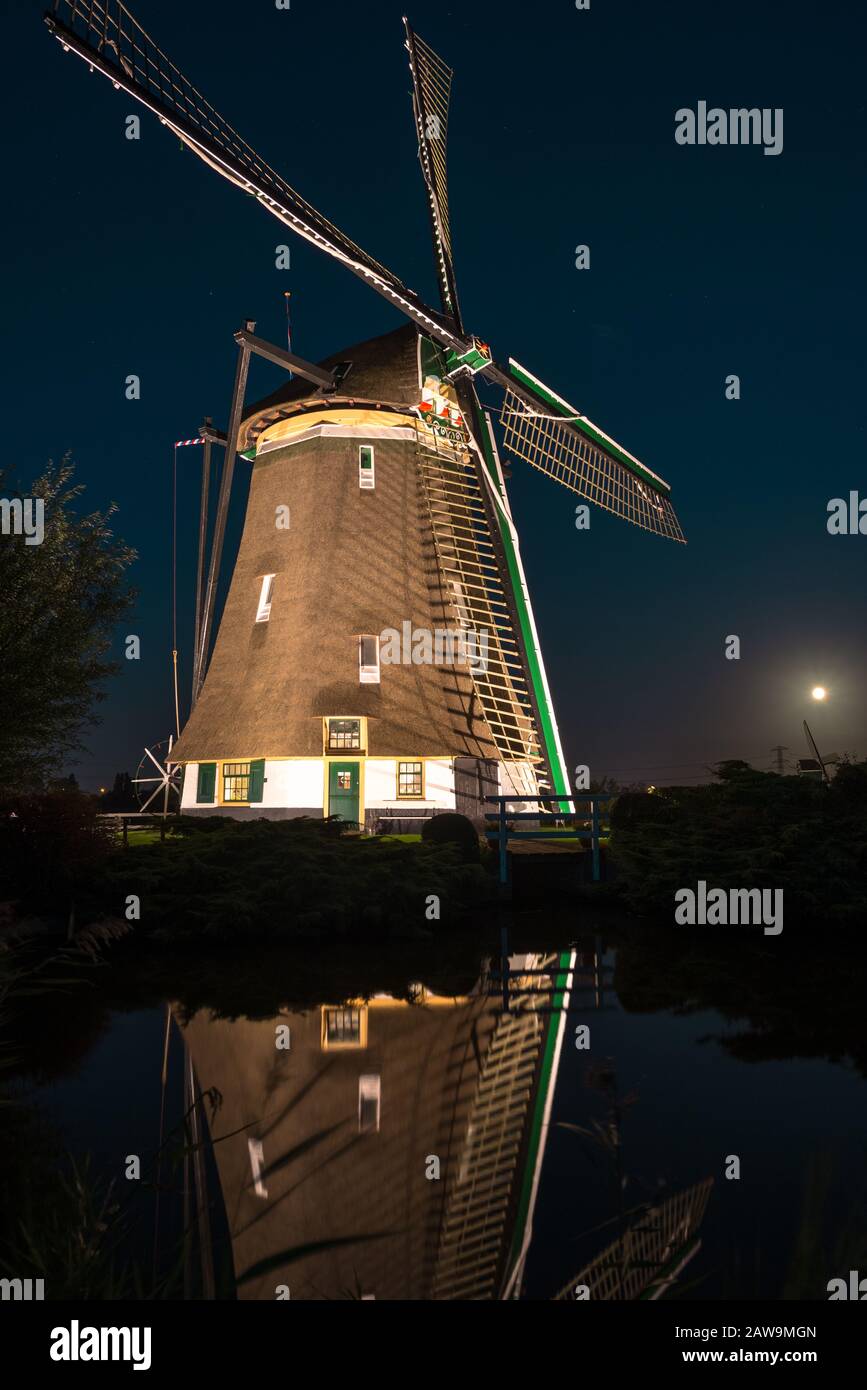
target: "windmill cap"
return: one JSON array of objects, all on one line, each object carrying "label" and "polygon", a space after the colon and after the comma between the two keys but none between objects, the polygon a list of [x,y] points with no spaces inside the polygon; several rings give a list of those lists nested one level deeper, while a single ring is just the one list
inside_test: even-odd
[{"label": "windmill cap", "polygon": [[[417,403],[420,393],[418,351],[418,330],[410,323],[390,332],[341,349],[321,360],[318,365],[329,369],[346,362],[352,363],[345,385],[341,387],[341,398],[411,407]],[[252,447],[263,430],[305,402],[327,400],[317,388],[303,378],[295,377],[284,381],[275,391],[248,407],[242,423],[239,450],[243,451]]]}]

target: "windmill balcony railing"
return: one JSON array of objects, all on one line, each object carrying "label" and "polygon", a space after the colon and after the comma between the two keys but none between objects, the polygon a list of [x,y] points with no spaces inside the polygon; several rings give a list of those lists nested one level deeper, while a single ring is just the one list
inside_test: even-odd
[{"label": "windmill balcony railing", "polygon": [[[564,794],[521,796],[487,796],[484,801],[497,805],[497,811],[486,812],[485,820],[496,823],[485,831],[486,839],[498,842],[500,883],[505,886],[509,880],[508,842],[518,840],[586,840],[590,842],[593,882],[601,880],[601,838],[609,833],[611,826],[601,824],[600,804],[614,799],[614,793],[581,792],[574,795]],[[540,828],[522,830],[513,828],[516,821],[534,821]],[[535,810],[515,810],[511,808],[531,804]],[[547,829],[541,827],[541,822],[550,818],[551,824]],[[577,808],[590,807],[589,815]]]}]

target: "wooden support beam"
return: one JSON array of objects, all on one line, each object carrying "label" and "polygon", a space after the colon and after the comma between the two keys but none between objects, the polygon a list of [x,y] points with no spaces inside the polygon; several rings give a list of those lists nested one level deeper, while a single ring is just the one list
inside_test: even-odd
[{"label": "wooden support beam", "polygon": [[235,335],[239,342],[239,350],[228,431],[214,529],[207,583],[202,606],[199,643],[196,655],[197,683],[193,698],[198,699],[205,676],[216,601],[216,594],[239,435],[243,412],[251,349],[248,343],[239,339],[252,333],[255,323],[248,320],[241,335]]},{"label": "wooden support beam", "polygon": [[198,549],[195,608],[192,691],[191,708],[195,706],[200,686],[199,677],[203,603],[204,597],[204,574],[207,534],[212,433],[208,428],[209,422],[200,428],[200,435],[205,441],[203,449]]},{"label": "wooden support beam", "polygon": [[335,390],[335,381],[333,372],[308,362],[292,353],[277,347],[253,335],[251,331],[241,330],[233,336],[239,346],[243,347],[326,390]]}]

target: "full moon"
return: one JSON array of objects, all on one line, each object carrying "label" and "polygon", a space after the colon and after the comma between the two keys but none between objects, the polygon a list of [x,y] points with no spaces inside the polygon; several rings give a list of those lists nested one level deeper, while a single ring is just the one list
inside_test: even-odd
[{"label": "full moon", "polygon": [[821,686],[815,686],[811,692],[814,700],[820,701],[825,699],[827,692],[825,688]]}]

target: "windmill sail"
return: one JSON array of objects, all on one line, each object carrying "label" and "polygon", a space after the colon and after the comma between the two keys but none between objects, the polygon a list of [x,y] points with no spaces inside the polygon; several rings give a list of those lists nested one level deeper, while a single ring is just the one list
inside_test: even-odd
[{"label": "windmill sail", "polygon": [[554,1296],[557,1301],[593,1300],[598,1301],[658,1300],[673,1282],[679,1272],[700,1247],[698,1235],[714,1182],[710,1177],[656,1205],[649,1205],[624,1233],[576,1275]]},{"label": "windmill sail", "polygon": [[532,709],[521,654],[511,621],[482,497],[479,470],[468,455],[438,443],[435,436],[420,428],[418,432],[418,458],[437,555],[439,572],[448,588],[449,601],[461,631],[484,635],[485,643],[484,658],[471,671],[475,691],[502,758],[508,762],[537,764],[544,760],[543,746]]},{"label": "windmill sail", "polygon": [[[428,399],[420,413],[418,454],[420,473],[426,492],[440,575],[451,590],[452,607],[459,626],[486,637],[485,663],[472,672],[475,693],[504,761],[510,765],[516,793],[569,789],[547,685],[516,549],[511,547],[518,580],[510,571],[503,525],[513,531],[499,471],[493,459],[489,470],[484,454],[486,422],[482,419],[478,399],[471,384],[452,385],[445,377],[444,355],[429,338],[419,338],[419,372]],[[455,425],[445,418],[449,411],[460,415]]]},{"label": "windmill sail", "polygon": [[413,106],[419,144],[419,158],[428,195],[435,256],[443,309],[461,326],[454,271],[449,213],[447,171],[447,133],[452,71],[445,63],[410,27],[404,19],[413,85]]},{"label": "windmill sail", "polygon": [[391,272],[306,201],[254,151],[159,48],[120,0],[55,0],[45,19],[56,39],[157,115],[190,149],[219,174],[254,197],[285,225],[348,267],[427,331],[460,350],[464,345],[441,314],[429,308]]},{"label": "windmill sail", "polygon": [[513,1014],[500,1013],[481,1066],[476,1091],[468,1116],[460,1165],[447,1197],[432,1293],[434,1299],[485,1300],[495,1298],[516,1213],[509,1197],[522,1175],[525,1135],[533,1120],[533,1100],[552,1078],[540,1076],[540,1060],[548,1033],[558,1026],[543,1013],[544,999],[534,978],[539,1008],[528,991],[528,1006]]},{"label": "windmill sail", "polygon": [[501,411],[505,449],[594,504],[649,531],[681,542],[685,539],[669,496],[670,486],[603,431],[510,358],[508,375],[497,369],[497,380],[505,380],[506,392]]},{"label": "windmill sail", "polygon": [[464,333],[459,314],[452,261],[445,151],[452,70],[406,25],[421,162],[428,192],[443,310],[433,309],[308,202],[268,166],[164,54],[119,0],[54,0],[45,22],[59,42],[157,115],[179,138],[216,172],[252,196],[285,225],[345,265],[398,308],[425,333],[452,353],[456,372],[477,372],[506,391],[502,418],[510,451],[597,505],[655,533],[681,541],[685,540],[669,498],[669,485],[510,358],[507,370],[494,363],[486,345]]}]

